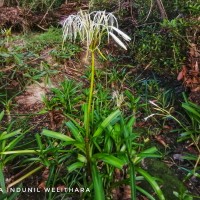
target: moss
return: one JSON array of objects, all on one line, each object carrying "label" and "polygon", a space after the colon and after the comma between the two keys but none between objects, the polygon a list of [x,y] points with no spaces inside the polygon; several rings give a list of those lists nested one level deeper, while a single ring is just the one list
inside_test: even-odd
[{"label": "moss", "polygon": [[[166,164],[158,160],[154,160],[148,159],[146,161],[145,159],[145,164],[147,167],[147,169],[148,173],[157,178],[161,180],[162,190],[166,200],[174,200],[178,199],[173,195],[173,191],[179,192],[183,191],[187,190],[186,189],[182,182],[178,179],[177,175],[173,172],[173,170],[169,168]],[[146,183],[144,187],[147,187],[147,185]],[[150,188],[147,188],[147,189],[148,190]]]}]

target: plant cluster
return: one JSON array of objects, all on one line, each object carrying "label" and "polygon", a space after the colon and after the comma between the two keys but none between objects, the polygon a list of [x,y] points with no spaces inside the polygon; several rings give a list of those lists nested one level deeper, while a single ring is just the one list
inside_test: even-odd
[{"label": "plant cluster", "polygon": [[[20,198],[20,193],[9,194],[6,190],[12,187],[23,187],[27,178],[33,177],[37,173],[43,173],[39,180],[39,188],[42,190],[53,187],[59,190],[66,187],[77,188],[88,188],[90,193],[55,193],[51,191],[42,195],[44,199],[62,199],[70,197],[77,199],[130,199],[134,200],[138,198],[155,200],[174,199],[191,200],[196,197],[190,193],[183,184],[192,179],[196,180],[200,177],[199,172],[200,155],[199,140],[200,109],[198,105],[191,102],[184,95],[183,100],[176,92],[176,99],[172,90],[165,83],[162,78],[158,79],[154,73],[148,73],[149,77],[145,77],[145,71],[140,69],[138,74],[138,66],[151,67],[161,74],[166,71],[175,72],[185,60],[186,52],[185,50],[191,41],[187,36],[189,27],[196,27],[196,22],[182,16],[176,17],[177,11],[167,19],[166,15],[170,13],[169,8],[175,9],[179,8],[186,16],[196,16],[198,5],[190,1],[184,1],[184,5],[169,1],[164,2],[166,14],[163,7],[159,12],[158,1],[146,1],[146,5],[141,0],[128,4],[124,1],[117,1],[117,6],[119,17],[123,18],[128,10],[123,11],[123,5],[132,9],[138,8],[138,22],[145,22],[140,27],[140,23],[134,33],[135,38],[134,43],[125,32],[119,29],[118,21],[114,14],[106,11],[81,11],[76,14],[70,15],[61,22],[63,29],[51,28],[45,33],[24,35],[19,45],[19,36],[15,36],[11,33],[11,29],[1,31],[0,64],[0,73],[2,85],[0,87],[0,153],[1,160],[0,167],[0,188],[4,189],[0,198],[9,200]],[[166,142],[165,136],[173,133],[179,143],[195,150],[188,153],[183,151],[183,154],[175,154],[178,159],[177,166],[185,176],[180,186],[171,187],[167,195],[164,185],[167,182],[160,177],[154,177],[153,170],[147,164],[152,162],[159,163],[161,174],[165,173],[167,180],[174,176],[167,177],[167,171],[169,167],[159,160],[162,156],[170,156],[171,146]],[[24,85],[28,85],[34,82],[39,84],[42,82],[51,87],[43,98],[43,109],[36,113],[20,114],[14,111],[15,96],[24,89]],[[75,61],[76,54],[83,50],[86,54],[84,65],[90,64],[80,78],[85,84],[69,79],[65,74],[68,63]],[[31,9],[35,9],[39,6],[43,10],[52,8],[59,1],[18,1],[25,6],[31,4]],[[124,64],[130,56],[123,50],[127,50],[128,42],[136,67],[131,64]],[[123,49],[118,57],[109,53],[108,45],[115,49],[116,45]],[[51,78],[57,79],[59,73],[64,74],[62,82],[59,77],[57,86],[51,83]],[[5,90],[13,84],[14,95]],[[96,5],[101,6],[99,1],[91,1],[89,6]],[[105,65],[103,69],[97,68],[97,64]],[[12,165],[12,169],[9,173],[8,165]],[[171,158],[175,164],[177,158]],[[103,1],[111,5],[114,1],[109,2]],[[149,190],[145,185],[150,186]],[[115,41],[115,45],[110,42]],[[104,46],[107,41],[108,46]],[[76,44],[81,44],[82,48]]]}]

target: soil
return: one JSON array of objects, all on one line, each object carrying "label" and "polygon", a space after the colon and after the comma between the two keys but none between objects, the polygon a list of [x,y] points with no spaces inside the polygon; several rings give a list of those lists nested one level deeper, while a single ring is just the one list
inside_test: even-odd
[{"label": "soil", "polygon": [[61,22],[63,18],[67,17],[68,15],[76,13],[79,9],[83,9],[83,10],[88,8],[88,5],[84,3],[80,3],[76,2],[77,3],[69,3],[61,5],[61,7],[57,9],[52,11],[40,12],[34,12],[29,9],[22,8],[17,6],[15,7],[0,7],[0,28],[8,28],[12,27],[12,29],[26,32],[31,29],[40,29],[44,30],[53,25],[58,25],[60,21]]}]

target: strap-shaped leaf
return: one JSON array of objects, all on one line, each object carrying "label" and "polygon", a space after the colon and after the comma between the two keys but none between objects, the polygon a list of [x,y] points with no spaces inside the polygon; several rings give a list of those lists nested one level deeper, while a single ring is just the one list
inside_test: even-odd
[{"label": "strap-shaped leaf", "polygon": [[0,121],[1,121],[4,115],[4,109],[0,114]]},{"label": "strap-shaped leaf", "polygon": [[72,121],[68,121],[66,124],[69,129],[70,129],[72,134],[76,140],[80,142],[84,142],[83,136],[81,135],[79,130],[78,129],[74,124]]},{"label": "strap-shaped leaf", "polygon": [[37,153],[41,152],[41,150],[17,150],[13,151],[10,151],[0,152],[0,155],[4,155],[17,154],[39,154]]},{"label": "strap-shaped leaf", "polygon": [[125,163],[123,160],[121,160],[118,158],[112,155],[105,153],[98,153],[93,155],[93,159],[98,160],[100,160],[104,162],[113,166],[121,169]]},{"label": "strap-shaped leaf", "polygon": [[41,137],[38,133],[36,135],[35,133],[35,137],[39,148],[41,151],[43,148],[42,139],[41,141]]},{"label": "strap-shaped leaf", "polygon": [[159,186],[155,180],[154,177],[153,177],[145,171],[144,170],[140,168],[136,168],[136,171],[142,175],[149,183],[152,187],[156,193],[159,199],[160,200],[165,200],[165,198]]},{"label": "strap-shaped leaf", "polygon": [[138,154],[137,155],[134,159],[133,162],[136,164],[143,160],[145,158],[158,158],[162,156],[158,153],[158,149],[156,147],[152,147],[150,148],[149,148],[143,151]]},{"label": "strap-shaped leaf", "polygon": [[70,137],[60,133],[48,130],[44,129],[46,130],[43,130],[41,134],[46,136],[61,140],[66,142],[66,145],[73,144],[76,142],[75,140]]},{"label": "strap-shaped leaf", "polygon": [[0,186],[2,189],[4,194],[5,192],[6,194],[6,186],[4,174],[3,170],[4,168],[2,161],[0,164]]},{"label": "strap-shaped leaf", "polygon": [[68,172],[70,173],[75,170],[84,166],[84,163],[82,162],[76,162],[67,167]]},{"label": "strap-shaped leaf", "polygon": [[120,115],[121,114],[120,110],[117,110],[115,111],[108,116],[99,126],[97,130],[95,132],[93,136],[93,138],[98,136],[102,134],[103,130],[111,123],[116,120],[117,120],[117,119]]},{"label": "strap-shaped leaf", "polygon": [[6,151],[7,150],[11,150],[23,139],[24,135],[21,135],[19,136],[7,144],[4,149]]},{"label": "strap-shaped leaf", "polygon": [[190,105],[186,103],[183,103],[182,106],[184,108],[189,112],[195,115],[196,117],[197,115],[200,119],[200,114],[197,110],[196,112],[196,108],[194,108]]},{"label": "strap-shaped leaf", "polygon": [[148,197],[149,200],[156,200],[153,196],[144,189],[138,186],[136,186],[136,189],[147,197]]},{"label": "strap-shaped leaf", "polygon": [[97,168],[95,163],[92,163],[92,178],[94,187],[95,199],[96,200],[105,200],[105,198],[103,186],[102,180]]},{"label": "strap-shaped leaf", "polygon": [[11,133],[5,133],[7,132],[2,133],[0,137],[0,141],[3,140],[7,139],[21,133],[21,129],[14,131]]}]

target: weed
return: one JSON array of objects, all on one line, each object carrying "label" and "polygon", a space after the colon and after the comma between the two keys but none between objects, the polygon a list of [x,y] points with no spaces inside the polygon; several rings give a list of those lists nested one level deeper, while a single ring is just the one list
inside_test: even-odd
[{"label": "weed", "polygon": [[58,49],[54,49],[50,52],[50,56],[51,54],[52,56],[56,61],[57,62],[62,63],[69,59],[72,59],[75,55],[76,54],[79,52],[80,52],[81,48],[75,44],[70,43],[66,43],[68,44],[65,44],[63,49],[62,49],[59,47],[56,48]]},{"label": "weed", "polygon": [[[180,132],[181,133],[178,140],[179,142],[187,140],[191,140],[192,142],[193,143],[189,144],[194,146],[197,152],[197,154],[191,155],[190,154],[182,156],[182,159],[195,161],[194,168],[193,170],[189,170],[188,176],[194,175],[195,173],[195,176],[199,176],[199,174],[195,172],[198,171],[198,166],[200,161],[200,157],[199,140],[200,139],[199,134],[199,129],[200,129],[199,125],[200,121],[199,116],[200,118],[199,111],[199,106],[193,103],[188,101],[185,95],[184,94],[185,102],[186,103],[182,103],[182,106],[185,110],[188,115],[189,119],[189,123],[182,114],[178,113],[180,115],[177,117],[175,116],[174,109],[171,107],[165,108],[167,107],[162,107],[156,103],[152,101],[149,102],[154,106],[154,110],[157,112],[152,114],[145,119],[155,116],[153,115],[158,116],[163,118],[164,120],[169,119],[173,120],[182,128],[177,130],[175,130]],[[182,120],[178,119],[182,117]]]},{"label": "weed", "polygon": [[52,94],[50,98],[46,97],[43,98],[43,102],[45,103],[45,110],[51,111],[54,110],[62,110],[62,113],[67,116],[68,115],[75,114],[77,111],[76,107],[82,98],[82,95],[79,94],[79,92],[81,85],[76,85],[74,81],[70,80],[65,80],[60,84],[60,88],[52,88],[51,90]]},{"label": "weed", "polygon": [[193,200],[193,197],[187,190],[182,193],[179,193],[174,191],[173,194],[180,200]]},{"label": "weed", "polygon": [[49,28],[48,31],[45,32],[41,34],[34,35],[34,33],[30,38],[30,34],[28,37],[27,40],[27,48],[30,50],[34,50],[35,52],[39,52],[45,48],[49,47],[47,48],[55,47],[55,45],[60,44],[62,41],[61,37],[62,33],[61,29],[55,28]]},{"label": "weed", "polygon": [[[20,129],[13,131],[11,131],[12,125],[12,122],[6,129],[2,127],[1,126],[0,141],[0,160],[1,158],[0,167],[0,184],[3,194],[3,195],[7,196],[6,182],[4,173],[4,169],[5,167],[8,163],[13,161],[15,157],[19,156],[20,154],[17,149],[16,147],[17,147],[24,137],[24,133],[22,133]],[[4,116],[4,112],[3,110],[0,114],[0,121],[2,124],[2,120]],[[15,193],[10,196],[14,198],[19,195]]]}]

